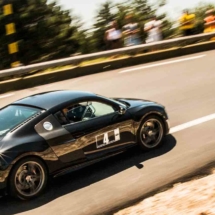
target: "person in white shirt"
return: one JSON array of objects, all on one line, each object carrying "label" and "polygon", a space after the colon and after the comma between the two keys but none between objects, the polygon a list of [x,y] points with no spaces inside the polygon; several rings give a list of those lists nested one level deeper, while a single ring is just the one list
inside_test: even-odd
[{"label": "person in white shirt", "polygon": [[125,46],[130,46],[137,45],[141,44],[141,41],[139,33],[140,31],[138,24],[139,23],[134,22],[133,17],[132,15],[127,15],[125,19],[126,21],[126,25],[123,26],[124,43]]},{"label": "person in white shirt", "polygon": [[144,31],[147,32],[148,37],[147,35],[146,43],[148,43],[160,41],[162,40],[162,33],[161,29],[162,25],[162,21],[161,20],[157,20],[157,17],[155,16],[153,16],[151,21],[147,22],[144,27]]},{"label": "person in white shirt", "polygon": [[109,45],[110,43],[110,48],[113,49],[121,48],[122,46],[122,40],[121,42],[122,36],[122,31],[119,29],[118,24],[116,21],[113,21],[111,24],[111,28],[105,32],[105,40]]}]

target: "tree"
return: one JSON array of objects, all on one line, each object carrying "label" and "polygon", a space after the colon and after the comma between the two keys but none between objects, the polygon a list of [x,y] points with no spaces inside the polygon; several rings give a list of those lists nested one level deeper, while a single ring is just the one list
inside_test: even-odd
[{"label": "tree", "polygon": [[[162,20],[162,29],[163,39],[166,39],[171,37],[175,33],[175,29],[172,28],[173,24],[167,17],[167,14],[163,13],[164,14],[159,14],[159,10],[164,6],[166,5],[166,0],[161,0],[157,1],[155,5],[150,5],[148,0],[133,0],[133,7],[136,14],[137,20],[139,21],[141,28],[142,31],[144,27],[144,25],[147,21],[151,19],[151,17],[157,15],[158,20]],[[141,35],[143,40],[144,41],[147,36],[147,35],[145,32],[141,31]]]},{"label": "tree", "polygon": [[[69,56],[77,51],[80,47],[78,39],[74,37],[75,34],[78,30],[77,26],[72,25],[73,17],[68,10],[63,10],[54,2],[48,5],[46,0],[23,0],[21,1],[14,1],[13,5],[14,9],[14,22],[15,22],[17,31],[16,38],[19,43],[19,58],[22,63],[27,64],[61,58]],[[0,39],[5,42],[4,36]],[[4,66],[8,67],[9,66],[8,62]],[[5,55],[5,58],[9,57]],[[2,25],[1,21],[0,25]]]},{"label": "tree", "polygon": [[95,30],[91,39],[92,42],[94,47],[95,51],[105,50],[106,49],[106,45],[104,39],[105,32],[107,29],[108,24],[116,18],[116,16],[112,11],[112,10],[115,6],[112,2],[108,1],[101,5],[98,11],[98,13],[96,17],[96,21],[94,25],[94,28]]},{"label": "tree", "polygon": [[131,13],[133,13],[133,9],[130,1],[126,1],[128,2],[124,2],[116,4],[115,6],[117,10],[116,17],[116,19],[121,29],[126,23],[125,22],[125,20],[126,16]]},{"label": "tree", "polygon": [[[125,18],[127,14],[132,14],[135,22],[139,23],[141,40],[144,42],[147,35],[144,31],[144,24],[149,20],[151,16],[155,15],[159,8],[165,5],[165,0],[161,0],[157,2],[157,4],[153,7],[150,5],[148,0],[128,0],[130,1],[123,2],[116,4],[111,3],[113,2],[108,1],[100,6],[100,8],[96,17],[96,21],[94,25],[94,33],[90,39],[90,43],[93,44],[93,51],[101,51],[106,49],[104,38],[105,31],[108,29],[108,23],[113,20],[117,20],[118,24],[121,29],[125,24]],[[172,23],[166,18],[166,14],[163,14],[158,17],[163,19],[163,25],[162,29],[164,38],[169,38],[174,33],[174,29],[172,29]],[[115,13],[112,11],[116,11]]]},{"label": "tree", "polygon": [[8,49],[7,44],[8,42],[6,36],[5,28],[5,24],[7,24],[5,18],[4,20],[3,12],[2,3],[3,5],[3,0],[0,0],[0,5],[1,7],[0,12],[1,10],[0,15],[0,60],[1,58],[0,63],[0,68],[1,70],[5,68],[5,65],[9,65],[10,63],[10,59],[8,55]]},{"label": "tree", "polygon": [[144,32],[144,26],[146,22],[150,19],[150,16],[154,15],[155,12],[152,9],[148,2],[148,0],[133,0],[131,4],[137,21],[139,23],[140,29],[140,36],[142,41],[144,42],[147,36],[146,32]]},{"label": "tree", "polygon": [[77,32],[76,30],[73,36],[74,39],[78,40],[79,44],[80,45],[78,50],[79,54],[86,54],[91,52],[92,48],[92,44],[90,40],[90,35],[89,37],[88,29],[85,29],[83,28],[84,24],[80,18],[78,17],[74,17],[73,20],[73,25],[77,27]]}]

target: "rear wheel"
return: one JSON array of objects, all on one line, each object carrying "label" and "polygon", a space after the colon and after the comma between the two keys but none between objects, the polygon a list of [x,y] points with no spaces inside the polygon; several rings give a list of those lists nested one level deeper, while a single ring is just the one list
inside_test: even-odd
[{"label": "rear wheel", "polygon": [[13,169],[10,176],[9,181],[9,187],[10,195],[17,198],[24,200],[28,200],[36,197],[40,195],[44,190],[46,186],[47,182],[47,178],[48,176],[46,167],[42,161],[40,159],[32,157],[33,158],[26,158],[18,162]]},{"label": "rear wheel", "polygon": [[138,134],[139,139],[139,143],[142,149],[145,150],[149,150],[157,147],[161,145],[164,135],[164,125],[162,121],[159,117],[152,115],[147,117],[146,117],[141,124]]}]

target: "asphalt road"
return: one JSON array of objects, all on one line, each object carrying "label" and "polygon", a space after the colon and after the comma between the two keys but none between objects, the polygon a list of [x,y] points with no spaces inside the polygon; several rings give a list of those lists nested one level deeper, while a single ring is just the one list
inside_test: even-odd
[{"label": "asphalt road", "polygon": [[87,168],[51,181],[50,185],[44,195],[37,199],[30,202],[22,202],[6,197],[0,199],[0,215],[16,214],[29,215],[41,214],[50,215],[58,214],[67,215],[83,215],[106,214],[112,209],[129,204],[135,200],[139,199],[149,192],[203,166],[208,163],[215,160],[215,140],[214,136],[215,130],[215,119],[210,117],[206,120],[201,120],[196,123],[192,123],[187,126],[183,126],[183,124],[215,113],[215,52],[211,51],[168,60],[97,74],[69,80],[25,90],[8,93],[0,96],[0,107],[20,98],[40,92],[60,89],[83,90],[91,91],[103,95],[113,97],[121,97],[140,98],[152,100],[159,102],[165,105],[169,115],[172,127],[182,125],[177,131],[166,137],[164,146],[151,152],[142,153],[136,147],[130,151]]}]

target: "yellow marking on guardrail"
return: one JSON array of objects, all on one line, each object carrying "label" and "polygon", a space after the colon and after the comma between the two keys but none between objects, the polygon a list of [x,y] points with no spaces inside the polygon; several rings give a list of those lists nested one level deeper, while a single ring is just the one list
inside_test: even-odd
[{"label": "yellow marking on guardrail", "polygon": [[17,42],[15,42],[8,45],[9,53],[9,54],[13,54],[18,52],[18,46]]},{"label": "yellow marking on guardrail", "polygon": [[6,16],[14,13],[13,12],[12,4],[8,4],[4,6],[3,9],[3,14]]},{"label": "yellow marking on guardrail", "polygon": [[15,25],[14,23],[9,23],[11,24],[8,24],[4,27],[6,27],[6,35],[10,35],[15,33],[16,32]]},{"label": "yellow marking on guardrail", "polygon": [[14,67],[12,68],[19,66],[20,64],[20,62],[18,61],[11,63],[11,67]]}]

